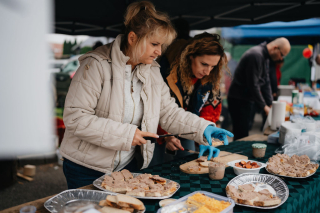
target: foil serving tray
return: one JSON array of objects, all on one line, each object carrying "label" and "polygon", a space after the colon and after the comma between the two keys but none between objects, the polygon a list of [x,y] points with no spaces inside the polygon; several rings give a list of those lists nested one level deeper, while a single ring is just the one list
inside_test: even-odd
[{"label": "foil serving tray", "polygon": [[[273,175],[279,176],[282,177],[292,178],[301,179],[309,177],[315,174],[317,170],[315,170],[315,172],[307,176],[303,177],[297,177],[287,176],[276,174],[268,170],[267,165],[265,168],[267,172]],[[311,161],[309,162],[313,164],[318,164],[319,165],[317,162]],[[266,164],[268,165],[268,161]]]},{"label": "foil serving tray", "polygon": [[[130,195],[130,196],[141,199],[164,199],[172,197],[179,189],[180,188],[180,184],[174,181],[164,178],[165,179],[167,183],[174,182],[176,183],[177,187],[176,191],[174,191],[171,195],[158,197],[148,197],[134,196]],[[104,191],[109,194],[114,195],[119,194],[106,189],[101,186],[102,183],[104,179],[105,175],[104,175],[103,176],[95,180],[93,183],[94,186]],[[132,174],[134,178],[143,173],[132,173]],[[106,175],[110,175],[111,174],[106,174]]]},{"label": "foil serving tray", "polygon": [[[289,195],[289,190],[285,182],[280,178],[279,177],[267,174],[250,174],[246,173],[248,174],[242,174],[237,176],[228,182],[227,186],[230,185],[235,186],[237,189],[239,185],[249,184],[250,183],[256,184],[254,183],[261,183],[261,184],[260,188],[264,188],[263,187],[271,189],[271,193],[277,196],[281,199],[281,203],[277,205],[264,207],[247,205],[243,204],[236,203],[236,205],[244,206],[252,208],[265,209],[272,209],[276,208],[280,206],[288,199]],[[230,199],[232,197],[227,194],[227,195]]]},{"label": "foil serving tray", "polygon": [[[108,194],[108,193],[96,190],[76,189],[72,189],[74,190],[67,190],[60,193],[49,199],[44,203],[44,207],[49,211],[52,213],[57,213],[61,210],[66,206],[71,204],[75,204],[77,202],[88,202],[93,203],[99,205],[99,201],[104,200],[105,200]],[[145,212],[145,210],[143,211],[138,211],[136,212],[141,213]]]}]

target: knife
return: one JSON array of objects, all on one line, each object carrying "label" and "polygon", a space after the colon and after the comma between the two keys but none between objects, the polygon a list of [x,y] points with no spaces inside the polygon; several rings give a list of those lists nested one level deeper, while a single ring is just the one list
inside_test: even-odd
[{"label": "knife", "polygon": [[[187,133],[173,134],[159,135],[159,138],[167,137],[172,136],[178,137],[182,135],[194,134],[198,132],[191,132]],[[156,139],[158,138],[148,137],[142,137],[146,140],[151,140],[151,143],[156,143]]]},{"label": "knife", "polygon": [[[192,154],[199,154],[199,152],[193,150],[185,149],[184,150],[180,150],[180,151],[184,151],[188,152]],[[166,148],[165,153],[172,155],[176,155],[177,153],[177,151],[172,151],[167,149]],[[238,154],[244,152],[242,151],[239,152],[231,153],[225,155],[219,156],[217,157],[222,157],[234,154]]]}]

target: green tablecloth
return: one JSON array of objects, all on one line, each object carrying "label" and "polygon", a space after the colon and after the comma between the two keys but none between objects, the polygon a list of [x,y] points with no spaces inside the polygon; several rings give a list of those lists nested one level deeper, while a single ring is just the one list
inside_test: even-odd
[{"label": "green tablecloth", "polygon": [[[209,179],[208,174],[195,175],[185,174],[179,170],[179,165],[188,162],[197,158],[196,154],[187,157],[142,170],[143,173],[149,173],[173,180],[180,183],[181,188],[176,192],[172,198],[179,198],[195,191],[200,190],[211,192],[219,195],[226,196],[225,188],[229,181],[236,176],[233,171],[233,168],[228,167],[224,178],[219,181],[214,181]],[[290,191],[289,197],[283,205],[273,210],[264,210],[240,206],[236,205],[234,208],[234,212],[249,212],[272,212],[283,213],[287,212],[291,213],[309,212],[311,213],[320,212],[320,169],[318,169],[316,173],[312,176],[304,179],[282,178],[287,185]],[[226,146],[221,146],[219,147],[221,151],[225,151],[234,152],[243,151],[243,154],[249,157],[249,159],[256,160],[262,162],[267,162],[268,158],[275,154],[274,150],[278,149],[278,145],[272,144],[266,144],[268,145],[265,158],[257,160],[252,155],[252,150],[251,145],[254,143],[262,143],[260,142],[248,142],[243,141],[239,142],[233,142]],[[159,200],[142,200],[147,208],[146,213],[151,213],[156,212],[159,208]],[[261,169],[260,173],[268,174],[265,169]]]},{"label": "green tablecloth", "polygon": [[320,116],[316,116],[318,117],[312,117],[313,119],[317,121],[318,120],[320,120]]}]

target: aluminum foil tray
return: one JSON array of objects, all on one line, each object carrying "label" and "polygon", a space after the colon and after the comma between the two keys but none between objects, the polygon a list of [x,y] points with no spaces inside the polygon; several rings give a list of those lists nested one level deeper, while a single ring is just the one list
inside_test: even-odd
[{"label": "aluminum foil tray", "polygon": [[[273,209],[278,207],[282,205],[288,198],[289,194],[289,190],[285,182],[278,177],[272,175],[264,174],[243,174],[238,176],[237,176],[230,181],[226,186],[231,185],[236,187],[237,189],[239,185],[242,185],[252,183],[261,183],[261,188],[264,188],[262,187],[273,189],[271,193],[272,193],[277,196],[281,199],[281,203],[275,206],[271,206],[265,207],[254,206],[236,203],[236,205],[245,206],[253,208],[264,209]],[[231,198],[228,194],[227,197]]]},{"label": "aluminum foil tray", "polygon": [[[44,203],[44,207],[49,211],[52,213],[57,213],[61,210],[66,206],[78,202],[88,202],[93,203],[98,205],[100,200],[105,200],[108,194],[104,192],[96,190],[75,189],[71,190],[68,190],[64,191],[57,195],[49,199]],[[138,213],[142,213],[146,211],[137,211]]]},{"label": "aluminum foil tray", "polygon": [[[171,194],[171,195],[159,197],[147,197],[135,196],[131,196],[133,197],[141,199],[164,199],[172,197],[179,189],[180,188],[180,184],[174,181],[164,178],[167,182],[167,183],[174,182],[176,183],[177,187],[176,191]],[[103,176],[95,180],[93,183],[94,186],[104,191],[109,194],[115,195],[119,193],[117,193],[113,192],[106,189],[101,186],[102,183],[104,179],[105,175],[103,175]],[[134,178],[142,174],[140,173],[132,173],[132,174]],[[108,175],[110,174],[105,174]]]},{"label": "aluminum foil tray", "polygon": [[[268,170],[267,167],[265,167],[266,171],[271,174],[274,175],[282,177],[295,178],[299,179],[304,178],[306,178],[311,176],[315,174],[317,170],[313,173],[307,176],[303,177],[297,177],[287,176],[276,174]],[[309,163],[315,164],[319,164],[317,162],[312,161]],[[268,161],[266,164],[268,165]]]}]

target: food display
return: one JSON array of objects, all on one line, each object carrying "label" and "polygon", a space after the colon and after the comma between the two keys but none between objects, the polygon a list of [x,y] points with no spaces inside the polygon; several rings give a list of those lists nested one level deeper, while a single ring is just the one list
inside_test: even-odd
[{"label": "food display", "polygon": [[100,206],[103,206],[103,208],[99,210],[100,212],[105,213],[113,212],[122,213],[132,213],[141,211],[145,211],[145,207],[143,203],[139,200],[133,197],[125,195],[119,194],[118,194],[114,196],[112,195],[108,195],[105,200],[101,200],[99,203]]},{"label": "food display", "polygon": [[206,156],[201,156],[200,158],[196,159],[196,162],[200,165],[196,166],[189,166],[188,169],[190,172],[201,171],[201,168],[207,168],[209,167],[209,163],[212,161],[208,161]]},{"label": "food display", "polygon": [[177,200],[165,206],[158,210],[158,213],[185,213],[189,212],[196,213],[212,213],[229,212],[233,212],[233,208],[235,204],[234,201],[228,198],[208,192],[202,191],[196,191]]},{"label": "food display", "polygon": [[248,162],[244,161],[240,161],[237,163],[235,163],[235,166],[241,168],[252,169],[261,167],[255,162],[254,162],[246,161]]},{"label": "food display", "polygon": [[278,175],[282,176],[295,177],[306,177],[314,173],[318,169],[319,165],[310,162],[310,158],[306,155],[302,155],[300,156],[294,155],[291,157],[285,154],[277,154],[268,159],[267,168],[266,166],[268,172]]},{"label": "food display", "polygon": [[107,190],[112,192],[124,194],[132,196],[143,197],[159,197],[172,195],[177,189],[177,183],[173,181],[167,181],[167,179],[163,178],[158,175],[144,174],[139,174],[135,177],[127,170],[123,170],[120,172],[114,172],[110,175],[105,175],[104,179],[101,184],[101,188],[102,187]]},{"label": "food display", "polygon": [[279,197],[275,196],[267,189],[263,189],[257,192],[253,184],[245,184],[243,185],[239,185],[237,189],[234,185],[229,185],[225,188],[227,193],[236,203],[243,204],[253,206],[264,206],[262,207],[268,206],[272,206],[277,205],[281,203],[281,199]]},{"label": "food display", "polygon": [[237,176],[238,175],[246,173],[258,174],[262,168],[266,167],[266,164],[261,162],[250,160],[234,160],[236,161],[229,162],[228,165],[229,166],[233,167],[234,172]]},{"label": "food display", "polygon": [[186,202],[189,204],[194,205],[198,207],[198,209],[193,212],[196,213],[208,212],[213,213],[218,213],[222,211],[228,207],[229,205],[230,207],[230,203],[225,201],[219,201],[213,198],[207,197],[206,195],[199,193],[197,193],[192,196],[188,198]]}]

